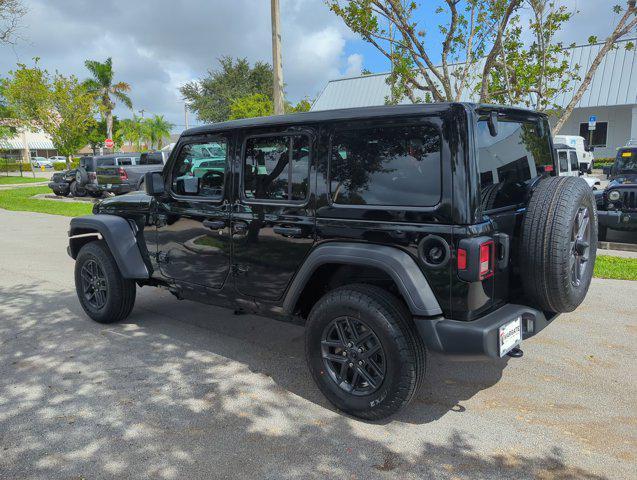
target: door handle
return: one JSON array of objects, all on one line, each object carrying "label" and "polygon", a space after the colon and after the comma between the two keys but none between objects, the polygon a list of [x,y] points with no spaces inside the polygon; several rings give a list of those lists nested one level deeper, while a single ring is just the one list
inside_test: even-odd
[{"label": "door handle", "polygon": [[233,232],[236,233],[243,233],[247,231],[248,229],[248,224],[244,222],[236,222],[234,223],[233,224]]},{"label": "door handle", "polygon": [[303,232],[301,228],[297,227],[287,227],[275,226],[273,229],[274,233],[290,237],[301,237]]},{"label": "door handle", "polygon": [[219,230],[225,228],[227,222],[223,221],[204,220],[203,222],[203,226],[209,229],[214,230]]}]

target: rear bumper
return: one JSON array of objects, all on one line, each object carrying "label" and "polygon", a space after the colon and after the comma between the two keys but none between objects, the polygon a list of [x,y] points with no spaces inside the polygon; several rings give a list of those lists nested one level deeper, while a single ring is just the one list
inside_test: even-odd
[{"label": "rear bumper", "polygon": [[107,192],[116,194],[116,195],[128,193],[133,190],[130,184],[113,184],[109,186],[104,184],[90,184],[86,186],[88,191],[92,193],[101,192]]},{"label": "rear bumper", "polygon": [[606,211],[598,211],[598,219],[599,225],[618,230],[637,230],[637,212]]},{"label": "rear bumper", "polygon": [[554,314],[548,316],[538,310],[523,305],[507,304],[493,312],[473,321],[460,321],[441,318],[435,319],[416,318],[415,322],[419,332],[429,349],[447,354],[456,356],[482,358],[484,357],[499,358],[499,327],[519,317],[522,317],[522,334],[523,340],[531,337],[546,327],[558,315]]}]

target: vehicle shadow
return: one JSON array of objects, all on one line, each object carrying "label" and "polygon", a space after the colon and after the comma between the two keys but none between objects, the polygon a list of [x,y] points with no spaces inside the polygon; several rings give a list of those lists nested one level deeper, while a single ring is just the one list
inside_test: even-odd
[{"label": "vehicle shadow", "polygon": [[[163,293],[140,291],[139,304],[128,321],[118,325],[100,325],[85,319],[73,292],[34,283],[0,289],[0,476],[4,478],[290,478],[461,478],[572,479],[599,480],[605,478],[571,465],[560,447],[547,445],[544,452],[520,450],[507,453],[485,450],[476,440],[456,429],[439,435],[438,440],[417,441],[408,452],[400,448],[406,429],[414,431],[412,424],[394,430],[390,436],[382,425],[366,425],[326,409],[313,407],[302,399],[327,407],[304,368],[302,328],[249,316],[231,316],[219,309],[178,302]],[[404,415],[394,420],[405,422],[431,422],[498,378],[498,369],[434,361],[427,389],[437,392],[435,398],[421,394]]]},{"label": "vehicle shadow", "polygon": [[[230,310],[184,301],[180,302],[170,295],[163,293],[160,297],[154,294],[150,302],[142,298],[130,319],[149,329],[155,329],[165,335],[178,336],[183,341],[192,341],[193,336],[186,330],[176,328],[179,322],[201,329],[195,336],[200,340],[207,338],[201,346],[227,358],[246,364],[251,371],[267,375],[282,388],[323,407],[335,410],[332,404],[328,402],[313,382],[305,362],[304,341],[304,327],[249,314],[234,315]],[[436,420],[450,412],[461,413],[466,408],[461,404],[482,390],[490,387],[499,381],[508,362],[508,357],[501,360],[476,360],[472,361],[454,360],[431,351],[428,360],[426,380],[410,405],[389,419],[375,423],[398,421],[416,424],[428,423]],[[219,341],[221,335],[231,337],[233,342]]]}]

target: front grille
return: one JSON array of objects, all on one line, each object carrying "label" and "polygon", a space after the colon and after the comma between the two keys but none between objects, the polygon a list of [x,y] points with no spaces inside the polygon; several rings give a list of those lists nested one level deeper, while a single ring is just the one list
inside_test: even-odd
[{"label": "front grille", "polygon": [[623,194],[622,205],[624,210],[637,210],[637,190],[633,190],[631,191],[624,191]]}]

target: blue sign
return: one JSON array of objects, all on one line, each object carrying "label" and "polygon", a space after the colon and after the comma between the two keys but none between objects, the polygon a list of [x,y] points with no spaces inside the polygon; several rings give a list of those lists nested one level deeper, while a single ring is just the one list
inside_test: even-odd
[{"label": "blue sign", "polygon": [[594,124],[596,123],[597,119],[596,115],[591,115],[589,118],[589,123]]}]

